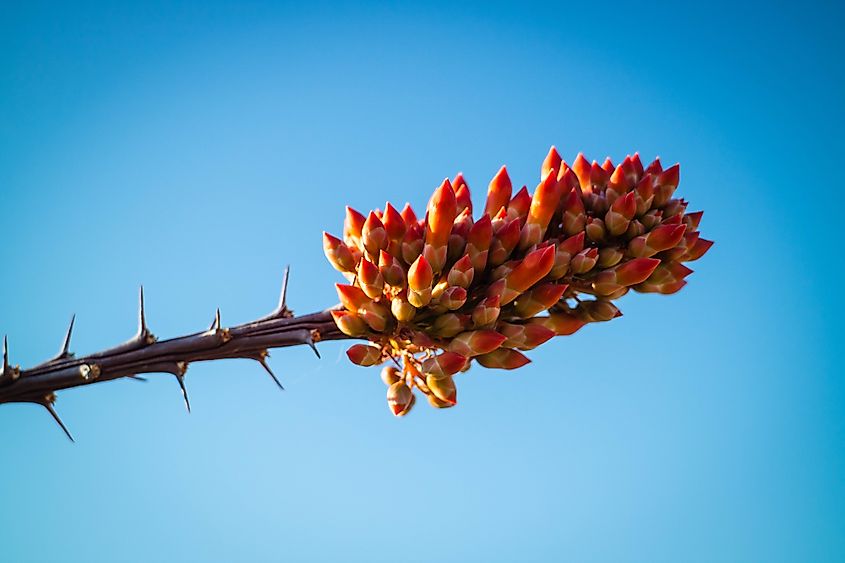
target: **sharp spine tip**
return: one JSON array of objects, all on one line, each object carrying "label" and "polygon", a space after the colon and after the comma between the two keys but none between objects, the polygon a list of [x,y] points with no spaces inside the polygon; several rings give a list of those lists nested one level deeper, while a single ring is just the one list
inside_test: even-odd
[{"label": "sharp spine tip", "polygon": [[259,355],[256,359],[270,376],[278,387],[284,391],[285,389],[280,381],[266,362],[266,358],[270,355],[266,353]]},{"label": "sharp spine tip", "polygon": [[54,400],[50,400],[49,398],[45,398],[44,402],[41,403],[50,414],[63,431],[69,440],[73,443],[75,443],[75,440],[55,410],[52,404]]},{"label": "sharp spine tip", "polygon": [[72,357],[73,355],[69,350],[71,339],[75,321],[75,314],[73,314],[70,321],[61,349],[56,359],[62,359]]},{"label": "sharp spine tip", "polygon": [[177,373],[176,372],[175,376],[182,392],[185,405],[188,413],[192,412],[185,383],[184,379],[184,375]]}]

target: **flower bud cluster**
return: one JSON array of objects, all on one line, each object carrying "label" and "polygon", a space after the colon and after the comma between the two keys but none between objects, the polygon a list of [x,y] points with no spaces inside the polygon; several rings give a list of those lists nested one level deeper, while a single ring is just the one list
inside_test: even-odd
[{"label": "flower bud cluster", "polygon": [[347,207],[342,238],[323,234],[324,251],[329,261],[349,282],[336,285],[342,308],[332,312],[339,329],[349,336],[369,340],[367,344],[354,344],[348,351],[349,360],[366,367],[390,362],[382,371],[389,407],[396,416],[403,416],[414,406],[414,389],[420,390],[434,407],[449,408],[458,402],[454,377],[469,368],[473,360],[487,368],[516,369],[530,362],[524,353],[557,336],[571,335],[588,323],[608,321],[622,314],[613,302],[630,291],[671,294],[681,290],[692,271],[683,264],[702,257],[714,243],[698,236],[702,212],[686,213],[687,201],[674,197],[679,181],[678,164],[664,170],[658,158],[645,168],[636,153],[615,166],[608,157],[602,165],[579,154],[570,166],[552,146],[541,167],[540,182],[531,195],[525,186],[515,193],[505,166],[491,180],[483,212],[474,220],[469,188],[462,174],[444,181],[434,192],[421,219],[407,203],[401,211],[389,204],[366,215]]}]

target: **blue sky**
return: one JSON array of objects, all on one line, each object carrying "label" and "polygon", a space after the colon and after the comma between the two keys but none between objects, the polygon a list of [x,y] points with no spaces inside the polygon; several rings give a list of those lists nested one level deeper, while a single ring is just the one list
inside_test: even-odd
[{"label": "blue sky", "polygon": [[603,4],[315,4],[149,2],[143,4],[32,4],[0,7],[0,188],[3,271],[0,281],[0,333],[9,335],[14,362],[30,366],[55,353],[71,313],[78,313],[74,350],[92,352],[132,335],[137,285],[145,284],[151,329],[162,338],[206,327],[218,305],[226,323],[244,322],[273,308],[283,264],[291,263],[290,305],[303,314],[333,304],[336,275],[321,254],[320,231],[339,232],[346,203],[364,211],[391,202],[422,205],[441,179],[462,169],[478,203],[491,176],[506,163],[515,182],[533,184],[549,144],[568,157],[619,158],[634,151],[682,164],[680,193],[705,212],[701,231],[716,242],[680,295],[633,295],[621,300],[625,316],[537,349],[530,366],[508,374],[474,369],[460,383],[460,406],[443,412],[421,407],[400,421],[389,415],[377,371],[350,366],[339,343],[323,343],[321,362],[306,349],[276,350],[271,361],[288,389],[280,394],[258,366],[235,361],[193,366],[187,378],[194,413],[186,415],[173,377],[98,385],[62,393],[56,406],[78,439],[72,446],[38,407],[0,406],[0,553],[9,561],[509,561],[840,561],[845,559],[845,383],[839,362],[841,298],[839,155],[843,154],[843,8],[815,2],[777,8],[761,3],[691,6]]}]

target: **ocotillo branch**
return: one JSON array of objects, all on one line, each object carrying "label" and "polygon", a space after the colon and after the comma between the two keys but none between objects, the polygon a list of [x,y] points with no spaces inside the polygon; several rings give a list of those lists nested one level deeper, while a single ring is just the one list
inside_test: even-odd
[{"label": "ocotillo branch", "polygon": [[268,349],[306,344],[320,357],[315,344],[320,341],[349,338],[338,329],[329,310],[296,317],[286,304],[286,289],[289,272],[286,268],[279,304],[271,314],[254,321],[231,327],[224,327],[219,308],[209,328],[205,331],[165,340],[158,340],[149,329],[146,320],[143,286],[139,294],[139,327],[135,336],[126,342],[110,349],[77,358],[69,351],[75,316],[71,320],[60,350],[54,358],[28,369],[21,369],[10,362],[8,339],[4,338],[2,371],[0,375],[0,403],[33,403],[43,405],[72,441],[71,435],[54,409],[57,391],[80,386],[127,377],[140,379],[139,374],[160,372],[172,374],[179,384],[188,412],[190,406],[184,378],[189,365],[196,362],[235,358],[255,360],[264,368],[279,388],[284,388],[267,363]]}]

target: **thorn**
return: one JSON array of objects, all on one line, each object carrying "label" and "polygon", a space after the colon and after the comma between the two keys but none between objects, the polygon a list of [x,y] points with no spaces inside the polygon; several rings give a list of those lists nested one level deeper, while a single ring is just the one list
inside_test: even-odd
[{"label": "thorn", "polygon": [[148,328],[145,316],[145,308],[144,289],[142,284],[139,291],[139,325],[138,332],[133,340],[142,344],[140,345],[146,345],[151,344],[156,341],[156,338]]},{"label": "thorn", "polygon": [[189,414],[191,411],[190,403],[184,380],[184,375],[176,373],[175,376],[182,392],[186,408]]},{"label": "thorn", "polygon": [[289,277],[290,270],[290,266],[286,265],[283,276],[283,279],[280,294],[280,298],[277,310],[280,315],[287,310],[286,301],[286,295]]},{"label": "thorn", "polygon": [[221,328],[221,313],[219,307],[216,310],[215,317],[208,331],[209,332],[215,332]]},{"label": "thorn", "polygon": [[71,357],[74,355],[69,352],[69,348],[73,329],[75,320],[75,313],[72,317],[69,325],[63,342],[62,347],[58,355],[53,359],[57,360]]},{"label": "thorn", "polygon": [[55,410],[53,406],[53,402],[55,401],[55,396],[52,394],[45,397],[44,401],[40,403],[44,406],[51,415],[55,421],[60,427],[64,432],[67,437],[70,441],[76,443],[73,437]]},{"label": "thorn", "polygon": [[316,355],[318,359],[321,359],[321,356],[316,346],[314,338],[311,331],[307,331],[305,341],[310,347]]},{"label": "thorn", "polygon": [[2,373],[6,373],[10,368],[9,364],[8,355],[8,342],[7,335],[4,335],[3,344],[3,358]]},{"label": "thorn", "polygon": [[129,375],[128,378],[141,382],[146,382],[148,381],[147,378],[137,375]]},{"label": "thorn", "polygon": [[139,336],[143,337],[148,331],[145,316],[145,312],[144,291],[143,286],[141,284],[139,294],[139,327],[138,332]]},{"label": "thorn", "polygon": [[256,359],[270,376],[276,384],[281,390],[285,390],[285,389],[266,361],[266,357],[269,357],[269,353],[265,351],[260,353]]}]

